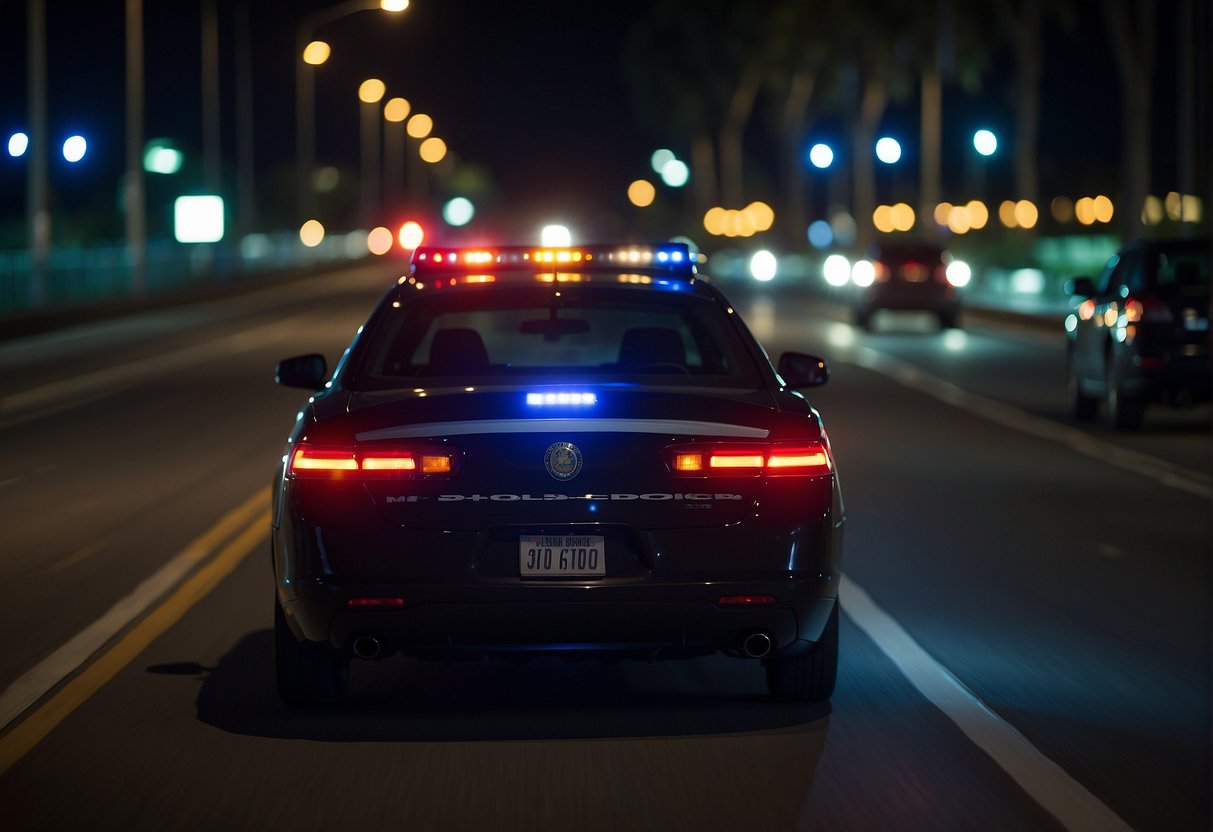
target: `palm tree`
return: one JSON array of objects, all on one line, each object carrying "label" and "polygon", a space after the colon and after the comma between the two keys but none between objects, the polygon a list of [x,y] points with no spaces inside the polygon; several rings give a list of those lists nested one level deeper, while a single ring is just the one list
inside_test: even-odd
[{"label": "palm tree", "polygon": [[1043,52],[1042,31],[1046,18],[1051,16],[1067,25],[1073,24],[1075,8],[1069,0],[1049,0],[1048,4],[1039,0],[996,0],[997,18],[1012,48],[1015,64],[1014,93],[1015,126],[1013,144],[1016,198],[1029,200],[1035,204],[1039,203],[1039,179],[1038,164],[1041,80],[1043,75]]},{"label": "palm tree", "polygon": [[1120,77],[1122,93],[1122,170],[1123,182],[1119,202],[1122,227],[1127,238],[1139,235],[1141,228],[1141,214],[1150,179],[1150,140],[1152,97],[1151,91],[1157,40],[1157,0],[1103,0],[1103,10]]}]

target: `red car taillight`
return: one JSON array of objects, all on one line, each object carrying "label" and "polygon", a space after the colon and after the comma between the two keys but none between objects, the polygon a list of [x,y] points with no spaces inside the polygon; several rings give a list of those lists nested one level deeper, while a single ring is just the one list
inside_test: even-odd
[{"label": "red car taillight", "polygon": [[1124,316],[1127,323],[1146,322],[1169,323],[1173,322],[1173,316],[1170,308],[1167,303],[1153,296],[1147,295],[1139,297],[1129,297],[1124,304]]},{"label": "red car taillight", "polygon": [[718,444],[708,445],[677,445],[666,448],[666,459],[670,472],[677,476],[699,477],[776,476],[821,476],[832,472],[833,464],[826,446],[818,441],[792,444],[768,443],[749,445]]},{"label": "red car taillight", "polygon": [[368,448],[315,445],[305,442],[296,446],[289,460],[287,472],[288,476],[332,479],[347,478],[444,478],[452,476],[457,472],[460,453],[450,448]]}]

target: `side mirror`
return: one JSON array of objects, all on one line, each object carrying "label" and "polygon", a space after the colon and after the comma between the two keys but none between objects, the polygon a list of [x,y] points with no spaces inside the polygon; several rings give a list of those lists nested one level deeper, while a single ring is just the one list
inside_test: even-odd
[{"label": "side mirror", "polygon": [[828,366],[824,360],[816,356],[794,352],[785,352],[780,357],[778,363],[778,372],[788,385],[794,388],[821,386],[829,380],[830,374]]},{"label": "side mirror", "polygon": [[326,360],[322,354],[310,354],[284,359],[278,363],[275,374],[275,382],[285,386],[305,388],[313,391],[318,390],[324,385],[327,368]]},{"label": "side mirror", "polygon": [[1093,296],[1095,292],[1093,280],[1088,277],[1075,277],[1065,282],[1064,287],[1065,292],[1071,296],[1087,298]]}]

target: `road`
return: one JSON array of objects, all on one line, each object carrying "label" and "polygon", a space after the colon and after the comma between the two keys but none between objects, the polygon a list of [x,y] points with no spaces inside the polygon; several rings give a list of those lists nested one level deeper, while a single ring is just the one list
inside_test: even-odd
[{"label": "road", "polygon": [[685,662],[428,664],[398,659],[354,665],[349,703],[342,710],[287,709],[273,693],[267,487],[302,396],[271,382],[277,358],[317,350],[333,362],[393,273],[365,266],[238,296],[0,343],[0,581],[10,589],[0,620],[9,636],[0,660],[0,801],[8,829],[319,828],[521,829],[1207,829],[1210,825],[1210,410],[1151,412],[1140,435],[1072,425],[1065,417],[1062,338],[1055,333],[970,320],[965,331],[942,334],[912,314],[883,320],[875,334],[853,330],[837,307],[790,291],[768,294],[737,290],[734,302],[773,355],[794,348],[826,356],[834,377],[810,397],[824,415],[841,470],[848,513],[839,684],[829,706],[772,705],[759,666],[723,657]]}]

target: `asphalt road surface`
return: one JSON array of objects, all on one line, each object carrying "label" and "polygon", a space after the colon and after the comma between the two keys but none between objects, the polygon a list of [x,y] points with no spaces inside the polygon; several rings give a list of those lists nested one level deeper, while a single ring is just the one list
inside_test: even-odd
[{"label": "asphalt road surface", "polygon": [[839,307],[787,290],[770,295],[735,289],[735,304],[772,354],[796,348],[826,356],[834,377],[810,397],[823,414],[839,461],[848,513],[839,683],[828,706],[771,705],[758,664],[723,657],[683,662],[422,663],[398,658],[353,666],[350,701],[340,709],[291,709],[277,702],[272,680],[272,582],[268,554],[268,485],[303,394],[272,384],[273,365],[280,357],[321,350],[332,364],[394,272],[376,265],[207,302],[0,343],[0,584],[6,588],[0,668],[0,814],[5,829],[841,829],[870,830],[1077,829],[1202,830],[1210,827],[1210,665],[1211,450],[1209,408],[1151,412],[1138,435],[1073,425],[1066,414],[1060,332],[985,323],[970,315],[964,331],[943,333],[916,315],[886,316],[873,334],[853,330]]}]

